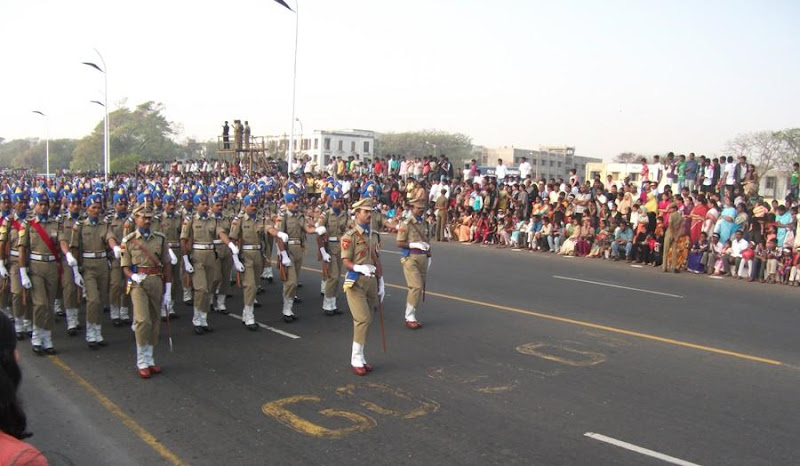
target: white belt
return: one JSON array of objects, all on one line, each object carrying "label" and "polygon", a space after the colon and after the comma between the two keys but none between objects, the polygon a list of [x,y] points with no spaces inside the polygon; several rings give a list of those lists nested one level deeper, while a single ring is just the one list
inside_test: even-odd
[{"label": "white belt", "polygon": [[55,260],[55,256],[51,255],[44,255],[31,253],[30,255],[30,259],[32,260],[44,262],[54,262]]},{"label": "white belt", "polygon": [[302,241],[300,240],[288,240],[287,244],[292,245],[301,245],[302,243]]},{"label": "white belt", "polygon": [[196,243],[194,244],[193,244],[192,248],[198,250],[210,250],[214,249],[214,245],[212,244],[202,244]]},{"label": "white belt", "polygon": [[216,245],[223,245],[222,240],[213,240],[213,244]]},{"label": "white belt", "polygon": [[19,257],[19,253],[18,250],[10,250],[10,256],[17,257]]},{"label": "white belt", "polygon": [[175,248],[180,247],[180,243],[178,242],[168,242],[168,247],[173,248]]},{"label": "white belt", "polygon": [[326,240],[329,242],[338,242],[338,237],[330,237]]},{"label": "white belt", "polygon": [[107,256],[107,252],[103,251],[101,252],[86,252],[82,253],[82,257],[85,258],[106,258]]},{"label": "white belt", "polygon": [[262,248],[260,244],[256,245],[242,245],[241,248],[243,250],[261,250],[261,248]]}]

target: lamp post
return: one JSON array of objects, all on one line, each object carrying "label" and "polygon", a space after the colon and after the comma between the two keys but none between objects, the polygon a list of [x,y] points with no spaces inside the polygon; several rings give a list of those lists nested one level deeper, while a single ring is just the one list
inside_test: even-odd
[{"label": "lamp post", "polygon": [[302,154],[303,149],[302,144],[303,146],[303,126],[302,121],[298,118],[296,116],[295,120],[300,126],[300,138],[299,149],[298,154]]},{"label": "lamp post", "polygon": [[289,152],[287,160],[287,175],[290,174],[293,159],[294,137],[294,124],[296,119],[295,114],[296,78],[298,42],[299,20],[299,1],[295,1],[295,15],[296,19],[295,36],[294,65],[293,63],[292,104],[292,116],[291,133],[289,147]]},{"label": "lamp post", "polygon": [[82,62],[83,64],[93,68],[103,73],[104,79],[104,102],[92,101],[93,102],[101,105],[105,108],[104,125],[104,175],[105,183],[108,184],[108,173],[110,170],[110,155],[109,132],[108,100],[107,71],[107,67],[102,56],[98,50],[94,49],[100,59],[103,68],[92,62]]},{"label": "lamp post", "polygon": [[433,143],[426,141],[425,140],[425,144],[428,145],[432,146],[434,150],[434,158],[436,158],[438,156],[437,145]]},{"label": "lamp post", "polygon": [[49,119],[46,114],[38,110],[31,111],[41,116],[45,119],[45,125],[46,147],[46,177],[48,180],[50,176],[49,157]]}]

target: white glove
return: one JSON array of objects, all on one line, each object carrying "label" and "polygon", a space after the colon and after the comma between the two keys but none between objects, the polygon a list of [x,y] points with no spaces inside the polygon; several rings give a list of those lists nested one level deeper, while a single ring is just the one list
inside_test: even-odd
[{"label": "white glove", "polygon": [[381,302],[383,302],[385,295],[385,289],[384,278],[382,277],[381,276],[378,282],[378,295]]},{"label": "white glove", "polygon": [[183,255],[183,259],[185,271],[190,274],[194,273],[194,269],[191,263],[188,255]]},{"label": "white glove", "polygon": [[238,256],[239,255],[233,255],[233,260],[235,268],[240,273],[245,271],[245,267],[244,266],[241,262]]},{"label": "white glove", "polygon": [[233,242],[229,242],[227,245],[228,247],[231,251],[233,255],[238,255],[239,253],[239,249]]},{"label": "white glove", "polygon": [[284,266],[288,267],[292,265],[292,262],[288,255],[289,254],[285,251],[281,251],[281,261]]},{"label": "white glove", "polygon": [[21,281],[21,285],[26,289],[30,289],[32,287],[32,283],[28,275],[26,267],[20,267],[19,269]]},{"label": "white glove", "polygon": [[168,281],[165,285],[165,290],[163,296],[162,303],[162,307],[165,308],[169,308],[169,306],[171,299],[171,288],[172,284]]},{"label": "white glove", "polygon": [[81,288],[85,288],[85,283],[83,278],[79,271],[77,265],[72,267],[74,278],[73,280],[75,285]]},{"label": "white glove", "polygon": [[408,244],[411,249],[418,249],[423,251],[427,251],[430,247],[428,243],[422,242],[412,242]]},{"label": "white glove", "polygon": [[325,227],[323,226],[318,226],[320,227],[316,227],[315,232],[316,230],[316,234],[320,236],[324,235],[327,231]]},{"label": "white glove", "polygon": [[353,271],[361,274],[367,277],[373,277],[376,269],[375,265],[367,264],[358,264],[353,266]]},{"label": "white glove", "polygon": [[328,263],[331,262],[331,258],[330,254],[326,251],[324,247],[321,247],[320,250],[321,256],[323,261]]},{"label": "white glove", "polygon": [[138,284],[140,284],[146,279],[147,275],[142,273],[133,273],[130,278],[133,281]]},{"label": "white glove", "polygon": [[8,271],[2,261],[0,261],[0,278],[7,278],[9,275]]},{"label": "white glove", "polygon": [[66,257],[67,265],[70,267],[74,267],[78,266],[78,262],[70,251],[66,253]]},{"label": "white glove", "polygon": [[113,253],[116,259],[120,259],[121,257],[122,252],[121,247],[117,245],[113,247]]},{"label": "white glove", "polygon": [[277,237],[282,241],[285,243],[289,241],[289,237],[287,233],[280,231],[277,233]]},{"label": "white glove", "polygon": [[178,263],[178,259],[176,255],[172,250],[173,249],[168,249],[168,251],[170,258],[170,263],[171,265],[175,265]]},{"label": "white glove", "polygon": [[427,263],[427,267],[426,271],[429,271],[430,267],[431,267],[432,259],[431,257],[428,257]]}]

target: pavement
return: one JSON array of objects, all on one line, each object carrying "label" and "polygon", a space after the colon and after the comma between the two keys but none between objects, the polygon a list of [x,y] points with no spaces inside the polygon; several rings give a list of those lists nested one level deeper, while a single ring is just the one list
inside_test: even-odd
[{"label": "pavement", "polygon": [[584,465],[699,464],[751,465],[800,464],[797,436],[800,420],[796,386],[800,381],[798,288],[672,273],[605,261],[451,243],[435,243],[425,299],[418,314],[424,328],[414,331],[404,327],[405,285],[393,236],[385,234],[382,261],[388,290],[383,308],[388,352],[383,353],[377,315],[371,327],[365,356],[376,369],[365,377],[354,376],[348,367],[353,326],[344,297],[339,298],[340,315],[329,317],[322,313],[315,251],[310,247],[301,275],[303,303],[294,307],[301,320],[288,324],[281,322],[279,278],[265,286],[255,318],[265,327],[249,332],[233,314],[240,314],[241,298],[237,289],[227,303],[232,315],[210,314],[213,334],[192,335],[189,308],[177,304],[181,319],[172,321],[173,352],[168,349],[165,326],[155,357],[165,372],[143,381],[135,373],[135,344],[130,329],[103,325],[108,347],[91,352],[81,337],[67,337],[62,318],[54,335],[58,356],[36,357],[25,342],[19,346],[23,376],[21,392],[34,436],[30,440],[55,464],[353,464],[491,464]]}]

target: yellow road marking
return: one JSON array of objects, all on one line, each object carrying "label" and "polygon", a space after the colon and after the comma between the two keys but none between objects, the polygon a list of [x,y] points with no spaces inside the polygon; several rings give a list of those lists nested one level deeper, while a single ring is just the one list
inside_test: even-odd
[{"label": "yellow road marking", "polygon": [[186,464],[153,436],[100,391],[85,379],[78,374],[62,360],[56,356],[51,356],[47,358],[55,365],[64,371],[75,382],[82,387],[94,397],[101,405],[118,418],[134,433],[172,465],[182,465]]},{"label": "yellow road marking", "polygon": [[375,427],[378,423],[372,418],[362,414],[341,410],[327,409],[319,410],[318,413],[328,418],[341,418],[351,421],[352,425],[344,428],[330,429],[313,423],[300,417],[288,410],[287,406],[303,402],[319,403],[323,399],[316,395],[297,395],[266,403],[262,407],[262,412],[288,427],[302,434],[318,438],[339,439],[356,432],[363,432]]},{"label": "yellow road marking", "polygon": [[[585,351],[558,344],[551,344],[540,342],[533,342],[517,346],[515,350],[521,354],[536,356],[543,359],[577,367],[585,367],[595,365],[603,362],[607,359],[605,355],[600,353],[589,351]],[[567,357],[551,354],[545,350],[549,348],[558,350],[580,356],[583,359],[571,359]]]},{"label": "yellow road marking", "polygon": [[[658,336],[645,333],[627,330],[589,322],[552,315],[496,304],[469,299],[426,290],[426,295],[482,306],[515,313],[533,316],[543,319],[576,325],[639,338],[698,350],[777,366],[789,366],[780,361],[727,350]],[[401,289],[407,289],[407,286],[385,283],[386,287]],[[321,272],[321,270],[308,267],[302,268],[310,271]]]}]

